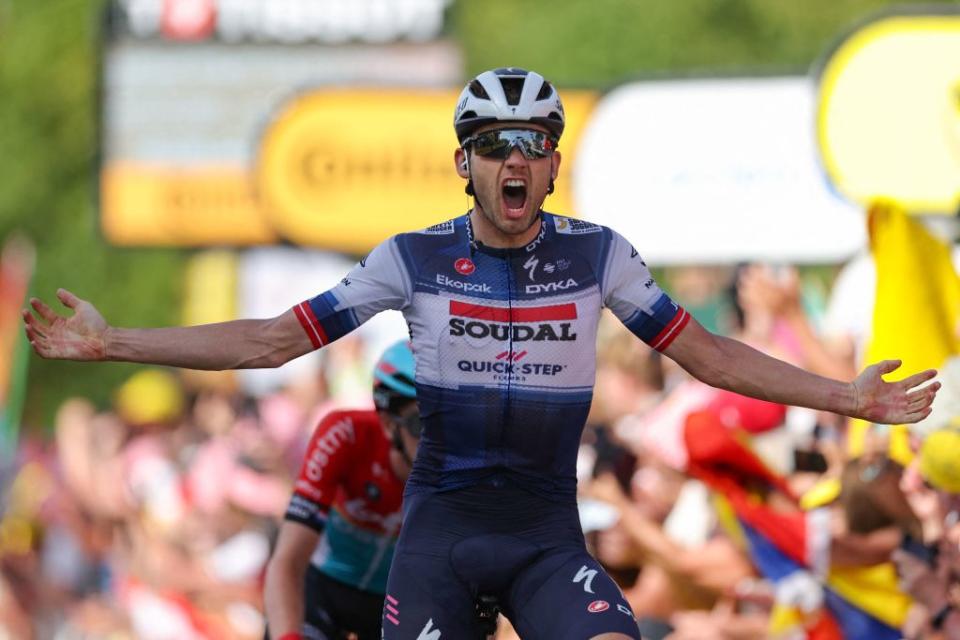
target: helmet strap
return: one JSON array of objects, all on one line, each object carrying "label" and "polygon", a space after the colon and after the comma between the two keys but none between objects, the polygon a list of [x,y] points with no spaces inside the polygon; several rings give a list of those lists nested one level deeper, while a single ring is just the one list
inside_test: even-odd
[{"label": "helmet strap", "polygon": [[546,194],[549,195],[553,193],[555,189],[555,185],[553,177],[551,177]]}]

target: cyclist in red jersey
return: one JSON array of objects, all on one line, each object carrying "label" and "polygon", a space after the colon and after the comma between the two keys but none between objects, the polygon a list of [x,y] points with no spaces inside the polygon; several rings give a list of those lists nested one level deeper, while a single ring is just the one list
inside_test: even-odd
[{"label": "cyclist in red jersey", "polygon": [[485,627],[475,619],[475,600],[493,596],[524,639],[635,640],[640,632],[616,585],[586,552],[575,504],[575,457],[594,383],[596,330],[602,308],[609,308],[635,335],[709,385],[781,404],[803,406],[882,423],[911,423],[927,416],[939,386],[931,369],[892,383],[882,379],[901,365],[892,359],[867,367],[853,382],[820,377],[764,354],[736,340],[710,333],[662,291],[636,249],[612,229],[543,211],[542,205],[560,171],[559,141],[566,123],[563,108],[554,86],[534,72],[509,67],[481,73],[464,88],[453,115],[458,142],[453,163],[475,201],[468,213],[419,231],[392,236],[379,245],[336,286],[270,319],[234,321],[193,327],[133,329],[111,327],[92,304],[61,288],[57,298],[74,313],[65,318],[35,297],[23,315],[30,344],[41,357],[80,360],[120,360],[204,369],[274,367],[338,339],[384,309],[400,309],[407,320],[417,361],[416,387],[425,428],[406,491],[404,522],[390,574],[383,619],[385,640],[482,639]]},{"label": "cyclist in red jersey", "polygon": [[264,597],[270,636],[279,640],[298,640],[302,638],[345,638],[353,632],[359,640],[378,640],[387,576],[400,527],[402,490],[416,453],[420,432],[419,414],[416,402],[414,357],[406,340],[388,347],[375,366],[373,396],[376,410],[338,410],[325,415],[313,433],[267,571]]}]

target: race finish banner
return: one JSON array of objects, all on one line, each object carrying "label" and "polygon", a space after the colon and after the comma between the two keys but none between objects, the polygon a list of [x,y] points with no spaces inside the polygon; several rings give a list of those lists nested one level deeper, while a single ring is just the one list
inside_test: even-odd
[{"label": "race finish banner", "polygon": [[[107,241],[126,246],[240,246],[274,243],[285,239],[259,201],[253,179],[261,139],[277,111],[307,88],[358,86],[433,91],[457,86],[463,77],[459,49],[442,35],[449,0],[408,0],[404,2],[360,0],[114,0],[108,11],[102,57],[100,223]],[[381,98],[383,124],[390,118],[389,91]],[[359,119],[347,125],[360,132],[370,124]],[[323,240],[327,248],[338,248],[336,238]],[[451,133],[450,156],[455,141]]]},{"label": "race finish banner", "polygon": [[14,236],[7,239],[0,250],[0,471],[10,463],[15,452],[18,438],[22,405],[25,389],[29,350],[27,341],[23,332],[20,311],[25,306],[35,262],[34,246],[25,238]]}]

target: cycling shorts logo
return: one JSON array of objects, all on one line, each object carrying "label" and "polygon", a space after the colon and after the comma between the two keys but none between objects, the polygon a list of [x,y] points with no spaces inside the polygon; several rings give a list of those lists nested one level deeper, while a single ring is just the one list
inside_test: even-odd
[{"label": "cycling shorts logo", "polygon": [[474,272],[476,268],[474,263],[468,258],[461,258],[455,261],[454,266],[455,270],[462,275],[469,275]]},{"label": "cycling shorts logo", "polygon": [[595,600],[588,605],[587,610],[591,613],[597,613],[605,611],[610,607],[609,603],[603,600]]}]

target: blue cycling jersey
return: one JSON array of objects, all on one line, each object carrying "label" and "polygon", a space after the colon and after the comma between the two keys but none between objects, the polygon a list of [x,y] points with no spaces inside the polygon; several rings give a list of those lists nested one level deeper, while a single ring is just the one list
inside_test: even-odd
[{"label": "blue cycling jersey", "polygon": [[666,348],[688,322],[690,316],[660,289],[637,251],[620,235],[606,227],[543,212],[538,236],[524,248],[494,249],[474,241],[468,214],[423,230],[390,237],[359,262],[336,287],[296,306],[294,311],[317,349],[345,334],[384,309],[400,309],[408,323],[417,364],[416,379],[423,433],[407,492],[442,491],[471,485],[502,472],[520,477],[527,488],[549,496],[571,496],[575,490],[575,461],[595,379],[596,335],[601,309],[607,307],[636,335],[658,351]]}]

